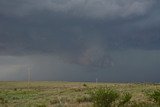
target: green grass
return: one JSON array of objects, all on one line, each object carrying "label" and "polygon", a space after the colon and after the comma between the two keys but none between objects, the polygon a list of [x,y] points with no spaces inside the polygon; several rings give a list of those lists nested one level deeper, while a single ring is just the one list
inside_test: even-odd
[{"label": "green grass", "polygon": [[[30,85],[30,89],[28,90],[27,86],[27,82],[0,82],[0,107],[91,107],[93,106],[93,102],[90,95],[88,92],[96,89],[105,88],[109,88],[115,90],[120,94],[125,93],[129,93],[133,96],[132,97],[131,99],[128,98],[124,99],[128,101],[126,107],[144,107],[148,105],[148,107],[159,107],[156,102],[150,99],[145,93],[148,92],[152,92],[152,90],[155,90],[160,89],[160,84],[143,84],[137,83],[139,84],[133,83],[125,83],[127,84],[121,83],[99,83],[79,82],[52,82],[44,81],[42,82],[31,82]],[[119,102],[125,100],[120,98],[114,103],[118,105]],[[130,96],[126,96],[124,97],[128,97]]]}]

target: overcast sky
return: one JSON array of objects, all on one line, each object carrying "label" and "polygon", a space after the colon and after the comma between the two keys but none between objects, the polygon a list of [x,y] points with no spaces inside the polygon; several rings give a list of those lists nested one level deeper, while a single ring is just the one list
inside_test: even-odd
[{"label": "overcast sky", "polygon": [[99,81],[120,82],[159,82],[160,68],[160,1],[158,0],[0,0],[0,80],[27,80],[27,69],[29,65],[32,73],[32,80],[46,80],[69,81],[94,81],[97,77]]}]

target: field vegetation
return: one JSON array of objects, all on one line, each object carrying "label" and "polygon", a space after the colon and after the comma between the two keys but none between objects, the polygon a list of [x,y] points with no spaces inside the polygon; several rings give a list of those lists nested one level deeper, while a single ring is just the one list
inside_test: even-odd
[{"label": "field vegetation", "polygon": [[44,81],[42,82],[31,82],[28,88],[28,83],[26,82],[0,82],[0,107],[160,107],[160,84],[142,83],[102,83],[80,82],[52,82]]}]

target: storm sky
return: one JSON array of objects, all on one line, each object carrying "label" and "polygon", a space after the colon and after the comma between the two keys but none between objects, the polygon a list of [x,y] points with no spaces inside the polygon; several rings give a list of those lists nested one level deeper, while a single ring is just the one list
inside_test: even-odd
[{"label": "storm sky", "polygon": [[0,0],[0,81],[19,80],[27,80],[27,70],[30,69],[31,73],[31,78],[33,81],[40,80],[71,81],[95,81],[97,77],[99,81],[105,82],[159,82],[160,68],[160,1],[158,0]]}]

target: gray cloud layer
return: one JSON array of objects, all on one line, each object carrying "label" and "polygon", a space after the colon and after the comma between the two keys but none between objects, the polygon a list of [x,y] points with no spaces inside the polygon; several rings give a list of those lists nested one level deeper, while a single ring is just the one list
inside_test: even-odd
[{"label": "gray cloud layer", "polygon": [[157,0],[126,0],[81,0],[44,0],[17,0],[11,1],[5,0],[1,0],[1,4],[0,9],[1,14],[10,15],[24,16],[34,14],[34,11],[37,11],[48,10],[54,13],[54,12],[58,12],[59,13],[72,15],[76,17],[82,17],[95,18],[99,18],[106,19],[104,18],[123,17],[121,18],[125,17],[137,15],[137,16],[142,15],[144,15],[155,5],[156,1]]}]

